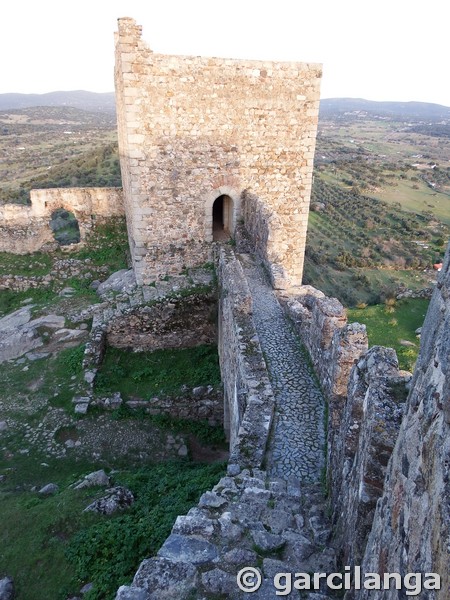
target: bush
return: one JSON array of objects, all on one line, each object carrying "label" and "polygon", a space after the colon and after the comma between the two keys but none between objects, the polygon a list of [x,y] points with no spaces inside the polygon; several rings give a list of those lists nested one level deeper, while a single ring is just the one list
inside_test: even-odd
[{"label": "bush", "polygon": [[87,581],[94,583],[94,588],[83,597],[87,600],[101,600],[112,597],[119,586],[130,582],[141,561],[145,558],[154,555],[169,534],[176,516],[187,513],[190,508],[197,503],[201,494],[215,485],[225,469],[223,464],[204,465],[188,463],[167,463],[122,476],[120,482],[131,490],[135,496],[136,501],[127,512],[112,516],[83,529],[72,538],[66,553],[69,560],[73,565],[80,584]]}]

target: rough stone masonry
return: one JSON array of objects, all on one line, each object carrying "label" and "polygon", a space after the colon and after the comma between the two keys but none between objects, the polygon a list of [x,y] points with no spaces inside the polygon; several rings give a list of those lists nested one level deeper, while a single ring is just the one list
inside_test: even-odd
[{"label": "rough stone masonry", "polygon": [[[115,82],[120,156],[129,239],[137,284],[144,284],[210,260],[214,229],[232,237],[237,223],[242,218],[246,219],[254,246],[272,273],[287,286],[301,284],[318,115],[321,66],[317,64],[286,62],[253,61],[155,54],[141,38],[141,29],[132,18],[120,18],[116,38]],[[246,199],[252,205],[251,216],[245,208]]]}]

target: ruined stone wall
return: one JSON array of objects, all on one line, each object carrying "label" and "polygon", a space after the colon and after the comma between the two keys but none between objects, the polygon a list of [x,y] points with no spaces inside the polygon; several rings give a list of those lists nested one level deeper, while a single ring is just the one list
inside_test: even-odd
[{"label": "ruined stone wall", "polygon": [[[94,392],[94,382],[108,346],[136,351],[153,351],[161,349],[184,348],[217,343],[217,291],[212,272],[187,275],[171,281],[160,282],[158,286],[149,286],[145,289],[136,287],[133,270],[124,269],[113,274],[96,289],[103,302],[94,306],[91,332],[85,348],[83,363],[84,377],[77,390],[74,401],[75,405],[82,404],[86,410],[92,403]],[[115,399],[99,405],[110,407],[116,404]],[[161,412],[169,413],[168,406],[169,398]],[[210,398],[206,398],[205,406],[210,406]],[[199,406],[192,416],[199,414]]]},{"label": "ruined stone wall", "polygon": [[215,389],[211,386],[199,386],[192,389],[185,389],[182,394],[175,396],[161,396],[149,398],[148,400],[129,400],[125,402],[126,406],[133,411],[135,409],[142,410],[151,415],[167,415],[173,418],[185,419],[193,421],[206,420],[211,425],[223,425],[224,416],[223,403],[223,393],[221,388]]},{"label": "ruined stone wall", "polygon": [[131,18],[119,19],[119,30],[116,36],[116,94],[120,156],[131,251],[138,283],[145,283],[210,259],[212,235],[212,207],[217,196],[226,195],[232,200],[228,226],[232,234],[239,216],[242,192],[246,190],[257,196],[270,212],[278,215],[279,227],[270,230],[271,248],[268,259],[277,263],[291,283],[299,284],[301,280],[319,103],[320,66],[316,64],[270,62],[164,55],[153,53],[141,38],[141,29]]},{"label": "ruined stone wall", "polygon": [[124,212],[122,188],[56,188],[52,189],[30,190],[31,206],[26,206],[7,204],[0,206],[0,251],[18,254],[28,254],[56,244],[50,225],[51,215],[56,210],[62,208],[72,212],[78,221],[80,232],[80,242],[83,242],[95,223],[115,216],[122,216]]},{"label": "ruined stone wall", "polygon": [[[378,502],[372,529],[367,545],[362,568],[363,572],[398,572],[403,575],[409,572],[432,572],[441,575],[441,591],[424,591],[420,597],[429,600],[443,600],[448,598],[450,583],[450,371],[450,255],[448,249],[446,258],[422,328],[420,352],[411,384],[411,389],[406,405],[406,411],[394,451],[388,466],[383,495]],[[372,591],[362,590],[355,597],[365,600],[371,598],[393,600],[401,597],[396,590],[380,592],[375,596]]]},{"label": "ruined stone wall", "polygon": [[164,348],[185,348],[199,345],[216,343],[217,299],[215,292],[207,294],[192,294],[188,296],[179,298],[174,297],[153,302],[148,306],[131,307],[107,324],[106,330],[107,342],[110,346],[121,348],[130,348],[140,351],[152,351]]},{"label": "ruined stone wall", "polygon": [[386,468],[398,435],[407,393],[406,385],[410,379],[410,374],[399,371],[396,353],[393,349],[375,346],[364,355],[352,369],[345,402],[342,411],[339,429],[334,433],[329,465],[330,496],[336,545],[340,550],[340,558],[343,565],[360,566],[373,519],[376,503],[383,491]]},{"label": "ruined stone wall", "polygon": [[242,267],[231,249],[221,249],[218,268],[218,273],[220,288],[219,313],[219,354],[222,378],[224,387],[225,427],[230,440],[230,464],[260,468],[264,459],[274,408],[274,397],[257,334],[252,321],[252,299]]}]

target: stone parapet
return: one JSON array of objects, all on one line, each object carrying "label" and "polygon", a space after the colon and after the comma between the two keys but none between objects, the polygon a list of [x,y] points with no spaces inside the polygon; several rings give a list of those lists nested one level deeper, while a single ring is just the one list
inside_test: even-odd
[{"label": "stone parapet", "polygon": [[329,409],[328,424],[328,465],[334,452],[335,442],[334,438],[339,431],[351,370],[355,363],[368,350],[368,340],[365,326],[358,323],[347,324],[346,310],[337,299],[327,297],[320,291],[310,286],[301,286],[294,295],[283,299],[286,310],[310,356],[315,371],[323,391],[327,397]]},{"label": "stone parapet", "polygon": [[265,362],[252,318],[252,299],[242,267],[231,248],[221,248],[218,263],[218,275],[220,288],[219,309],[219,353],[222,377],[224,384],[225,427],[230,440],[230,469],[234,465],[260,468],[264,460],[273,414],[275,402]]},{"label": "stone parapet", "polygon": [[[387,469],[382,498],[378,501],[372,528],[368,541],[362,566],[363,572],[427,573],[438,573],[441,578],[441,590],[424,592],[420,597],[436,600],[447,600],[450,587],[450,506],[448,501],[450,494],[450,254],[448,248],[446,256],[422,329],[420,351],[412,380],[405,413],[395,447]],[[364,600],[375,597],[372,592],[361,590],[354,596],[359,600]],[[398,599],[397,591],[392,589],[379,596],[386,600]]]}]

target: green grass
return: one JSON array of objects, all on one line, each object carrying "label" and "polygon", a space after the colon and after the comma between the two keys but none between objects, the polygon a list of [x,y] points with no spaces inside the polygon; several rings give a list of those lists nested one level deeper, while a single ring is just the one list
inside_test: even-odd
[{"label": "green grass", "polygon": [[[100,493],[98,489],[73,490],[68,485],[99,466],[85,462],[66,460],[48,460],[46,468],[36,462],[33,471],[28,467],[26,472],[21,471],[20,462],[16,462],[16,470],[8,481],[9,491],[0,492],[0,513],[3,517],[0,532],[0,573],[8,573],[15,581],[17,600],[64,600],[70,595],[76,595],[84,583],[94,582],[94,590],[84,597],[89,600],[112,599],[119,585],[130,582],[141,560],[155,553],[169,533],[176,516],[185,513],[196,504],[200,495],[215,484],[224,472],[224,464],[202,465],[185,462],[156,465],[135,472],[129,471],[117,474],[115,483],[126,485],[135,495],[136,501],[130,509],[109,517],[81,512]],[[60,485],[60,490],[55,496],[40,498],[35,492],[15,490],[13,484],[25,483],[43,485],[51,481]],[[22,459],[30,464],[30,458]]]},{"label": "green grass", "polygon": [[[369,195],[389,203],[399,203],[402,209],[413,213],[430,212],[436,219],[450,226],[450,199],[446,194],[437,193],[432,190],[421,180],[413,182],[409,180],[398,181],[397,186],[386,186],[375,193]],[[412,185],[417,185],[419,189],[413,189]],[[418,175],[415,171],[408,174]]]},{"label": "green grass", "polygon": [[[366,325],[369,339],[369,346],[379,345],[394,348],[397,354],[400,368],[411,371],[413,370],[418,354],[420,342],[415,333],[416,329],[422,326],[428,306],[429,301],[421,299],[407,299],[396,302],[395,306],[381,305],[369,306],[363,309],[348,309],[348,316],[349,322],[359,322]],[[400,343],[402,340],[412,342],[415,346],[405,346]]]},{"label": "green grass", "polygon": [[36,307],[41,307],[53,303],[58,297],[51,286],[46,287],[32,288],[26,291],[20,292],[15,292],[8,289],[0,290],[0,317],[25,306],[24,301],[29,299],[33,300],[28,304],[32,304]]},{"label": "green grass", "polygon": [[73,567],[64,555],[68,540],[80,527],[85,527],[93,521],[92,516],[83,515],[82,511],[89,501],[88,494],[65,489],[53,497],[39,498],[35,492],[25,491],[17,491],[12,487],[15,482],[22,488],[27,484],[41,486],[51,481],[64,487],[79,476],[95,469],[95,465],[85,463],[76,465],[67,460],[61,461],[47,461],[48,467],[42,467],[37,460],[33,462],[29,457],[15,458],[13,475],[8,474],[7,486],[11,491],[0,491],[0,513],[2,517],[2,526],[0,530],[0,573],[7,573],[14,578],[17,600],[63,600],[68,593],[77,591],[77,587],[71,584],[73,577]]},{"label": "green grass", "polygon": [[132,490],[137,500],[126,513],[109,518],[82,530],[73,538],[67,550],[67,555],[74,568],[80,582],[93,581],[95,588],[83,598],[90,600],[112,599],[119,585],[130,583],[140,561],[146,557],[154,555],[170,532],[177,515],[184,514],[196,504],[201,494],[212,487],[224,473],[224,464],[201,465],[183,462],[184,463],[167,463],[133,473],[121,474],[118,480]]},{"label": "green grass", "polygon": [[127,232],[125,219],[121,217],[110,218],[107,222],[98,224],[88,238],[86,246],[78,252],[69,254],[71,258],[76,258],[81,260],[90,259],[94,265],[101,266],[108,265],[110,274],[121,269],[128,268],[128,260],[129,250]]},{"label": "green grass", "polygon": [[0,251],[0,276],[2,275],[39,276],[48,274],[51,270],[52,264],[52,257],[47,253],[37,252],[25,255],[17,255]]},{"label": "green grass", "polygon": [[131,396],[140,397],[145,399],[162,394],[171,395],[180,393],[183,385],[193,388],[202,385],[218,385],[220,381],[220,372],[218,362],[217,347],[213,345],[204,345],[191,348],[168,350],[159,350],[152,352],[135,352],[108,347],[102,364],[96,379],[95,392],[101,395],[119,391],[126,400]]}]

